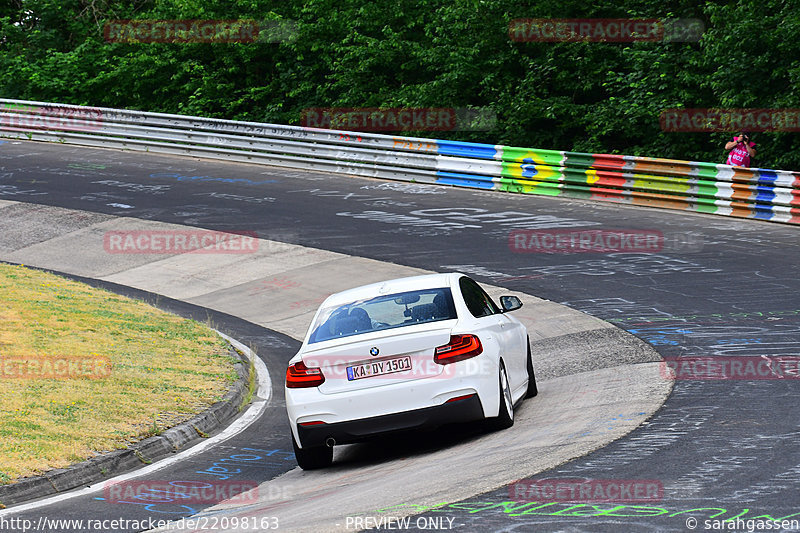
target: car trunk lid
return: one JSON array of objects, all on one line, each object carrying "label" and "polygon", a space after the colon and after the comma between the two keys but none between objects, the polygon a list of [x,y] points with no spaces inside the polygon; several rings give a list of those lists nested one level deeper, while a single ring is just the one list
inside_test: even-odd
[{"label": "car trunk lid", "polygon": [[349,337],[346,342],[328,342],[322,347],[304,353],[301,357],[307,367],[320,367],[326,381],[318,387],[321,393],[329,394],[389,385],[401,382],[441,376],[444,368],[433,360],[435,348],[448,343],[454,320],[399,328],[396,333],[380,332]]}]

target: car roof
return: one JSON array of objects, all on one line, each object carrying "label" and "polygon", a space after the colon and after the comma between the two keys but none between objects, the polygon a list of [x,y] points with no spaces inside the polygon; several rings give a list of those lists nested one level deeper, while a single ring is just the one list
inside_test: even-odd
[{"label": "car roof", "polygon": [[390,294],[427,289],[457,286],[458,279],[465,275],[461,273],[444,273],[442,274],[430,274],[400,278],[383,281],[349,289],[329,296],[323,303],[323,307],[327,307],[344,304],[385,294]]}]

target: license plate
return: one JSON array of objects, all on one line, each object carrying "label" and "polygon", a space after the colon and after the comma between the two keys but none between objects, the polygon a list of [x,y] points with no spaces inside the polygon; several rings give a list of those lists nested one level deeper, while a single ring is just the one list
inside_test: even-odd
[{"label": "license plate", "polygon": [[373,362],[347,367],[347,377],[349,381],[410,370],[412,367],[410,355],[404,357]]}]

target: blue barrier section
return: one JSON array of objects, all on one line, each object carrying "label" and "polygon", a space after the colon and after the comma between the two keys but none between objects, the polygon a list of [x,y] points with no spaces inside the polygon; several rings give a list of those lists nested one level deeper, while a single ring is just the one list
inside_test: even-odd
[{"label": "blue barrier section", "polygon": [[494,189],[494,183],[491,177],[472,174],[467,174],[442,171],[436,171],[437,176],[436,183],[441,184],[461,186],[471,187],[485,189]]},{"label": "blue barrier section", "polygon": [[497,153],[496,145],[474,143],[443,140],[436,140],[439,155],[445,155],[481,159],[494,160]]},{"label": "blue barrier section", "polygon": [[757,176],[757,184],[761,185],[770,186],[770,187],[775,186],[775,181],[777,180],[778,176],[776,172],[764,169],[759,169]]},{"label": "blue barrier section", "polygon": [[752,218],[767,221],[772,220],[775,215],[771,206],[767,205],[766,206],[757,204],[755,204],[751,207],[753,214]]},{"label": "blue barrier section", "polygon": [[771,204],[776,197],[773,186],[763,185],[757,185],[756,188],[756,194],[755,201],[761,203]]}]

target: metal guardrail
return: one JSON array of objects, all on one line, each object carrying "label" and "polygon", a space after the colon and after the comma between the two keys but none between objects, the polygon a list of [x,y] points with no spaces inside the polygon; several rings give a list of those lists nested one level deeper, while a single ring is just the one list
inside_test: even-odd
[{"label": "metal guardrail", "polygon": [[174,154],[389,179],[623,203],[800,224],[800,172],[743,168],[720,164],[617,155],[581,153],[343,131],[146,112],[16,100],[0,99],[0,137]]}]

